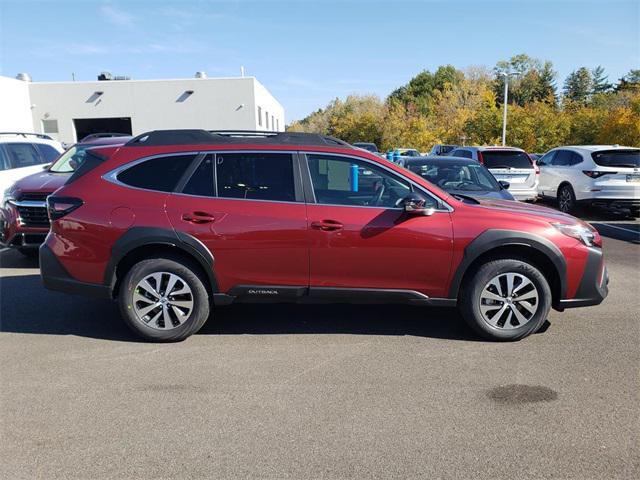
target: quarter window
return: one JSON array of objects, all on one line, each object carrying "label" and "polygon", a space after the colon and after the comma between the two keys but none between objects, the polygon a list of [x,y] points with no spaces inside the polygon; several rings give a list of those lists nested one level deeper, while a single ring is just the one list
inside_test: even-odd
[{"label": "quarter window", "polygon": [[140,188],[165,192],[169,192],[173,191],[177,183],[185,172],[188,167],[194,159],[196,155],[191,154],[189,155],[177,155],[153,158],[133,166],[126,170],[118,174],[117,178],[121,182],[130,186]]},{"label": "quarter window", "polygon": [[292,154],[276,153],[247,152],[245,153],[221,153],[216,155],[216,169],[217,191],[219,197],[244,199],[282,201],[296,201],[295,192]]},{"label": "quarter window", "polygon": [[310,154],[307,158],[316,201],[321,204],[360,206],[373,206],[383,208],[395,208],[400,200],[408,195],[411,190],[410,185],[384,170],[373,165],[368,162],[356,159],[330,155]]}]

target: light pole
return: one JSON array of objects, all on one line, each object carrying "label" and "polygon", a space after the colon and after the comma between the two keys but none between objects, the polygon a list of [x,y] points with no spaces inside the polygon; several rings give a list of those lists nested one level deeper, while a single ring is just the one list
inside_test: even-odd
[{"label": "light pole", "polygon": [[500,74],[504,76],[504,94],[503,117],[502,140],[502,146],[506,146],[506,137],[507,115],[508,93],[508,83],[509,77],[516,74],[509,72],[504,72]]}]

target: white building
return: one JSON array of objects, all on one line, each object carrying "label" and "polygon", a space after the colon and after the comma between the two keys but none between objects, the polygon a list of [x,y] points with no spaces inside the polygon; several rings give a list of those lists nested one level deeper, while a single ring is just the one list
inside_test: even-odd
[{"label": "white building", "polygon": [[260,130],[283,131],[285,126],[284,108],[255,77],[221,78],[201,78],[158,80],[116,80],[65,82],[34,82],[0,77],[0,131],[19,131],[45,133],[62,142],[72,143],[91,133],[108,132],[139,134],[149,130],[179,128],[198,128],[208,130]]}]

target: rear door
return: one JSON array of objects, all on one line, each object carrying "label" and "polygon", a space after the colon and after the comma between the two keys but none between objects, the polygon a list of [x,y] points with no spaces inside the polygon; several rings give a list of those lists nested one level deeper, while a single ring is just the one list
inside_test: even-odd
[{"label": "rear door", "polygon": [[[180,193],[169,194],[166,207],[170,221],[176,230],[193,236],[203,243],[213,255],[215,275],[221,292],[244,296],[270,296],[280,299],[289,295],[297,295],[308,286],[309,272],[306,208],[302,191],[296,154],[283,152],[240,151],[207,153],[183,187],[179,186]],[[256,286],[281,287],[277,288],[255,288]]]},{"label": "rear door", "polygon": [[540,169],[539,188],[542,195],[549,196],[551,195],[551,178],[553,174],[553,160],[557,151],[553,151],[549,152],[540,158],[537,162]]},{"label": "rear door", "polygon": [[503,180],[509,182],[510,186],[510,191],[525,190],[529,190],[535,188],[536,178],[535,170],[531,160],[525,152],[516,150],[486,150],[481,152],[484,165],[490,170],[497,180]]}]

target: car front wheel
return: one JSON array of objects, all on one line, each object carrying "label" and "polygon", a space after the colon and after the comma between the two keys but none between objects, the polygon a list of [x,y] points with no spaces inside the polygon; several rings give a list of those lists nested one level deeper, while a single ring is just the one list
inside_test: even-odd
[{"label": "car front wheel", "polygon": [[205,283],[196,267],[181,259],[157,258],[149,258],[141,261],[133,266],[125,276],[121,284],[118,299],[121,313],[126,323],[133,331],[147,340],[161,342],[180,341],[197,332],[205,323],[209,315],[209,299]]},{"label": "car front wheel", "polygon": [[461,314],[470,327],[477,333],[487,339],[503,341],[519,340],[537,331],[545,321],[551,306],[551,293],[549,285],[543,274],[536,268],[525,261],[516,259],[496,259],[481,266],[464,285],[461,295]]}]

